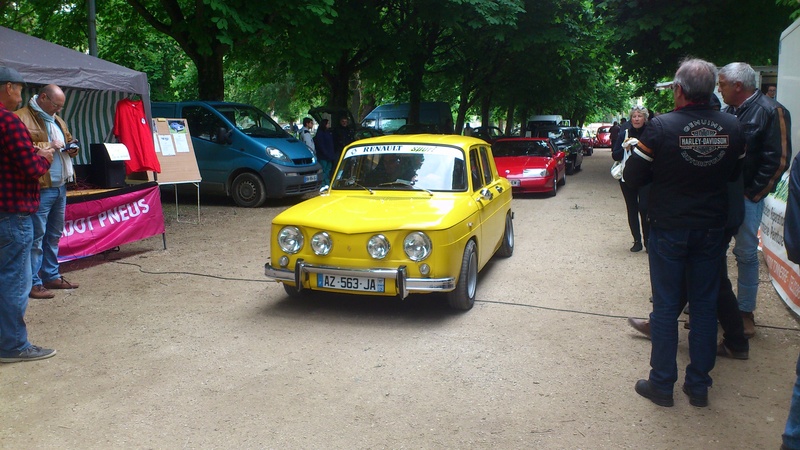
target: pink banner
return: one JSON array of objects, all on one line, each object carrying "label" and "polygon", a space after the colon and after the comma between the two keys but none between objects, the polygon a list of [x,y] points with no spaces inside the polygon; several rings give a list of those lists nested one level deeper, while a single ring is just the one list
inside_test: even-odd
[{"label": "pink banner", "polygon": [[59,246],[59,261],[66,261],[94,255],[121,245],[164,233],[165,227],[158,184],[152,183],[139,190],[122,189],[102,198],[94,198],[67,204],[64,228]]}]

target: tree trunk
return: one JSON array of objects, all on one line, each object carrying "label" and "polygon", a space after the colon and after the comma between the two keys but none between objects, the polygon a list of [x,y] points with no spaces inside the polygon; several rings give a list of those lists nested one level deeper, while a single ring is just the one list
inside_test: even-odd
[{"label": "tree trunk", "polygon": [[224,101],[224,75],[223,56],[225,52],[220,47],[216,47],[210,55],[197,55],[193,60],[197,68],[198,74],[198,94],[200,100],[219,101]]},{"label": "tree trunk", "polygon": [[515,123],[514,118],[515,107],[513,105],[508,107],[506,115],[506,124],[504,132],[505,135],[510,135],[513,129],[514,123]]}]

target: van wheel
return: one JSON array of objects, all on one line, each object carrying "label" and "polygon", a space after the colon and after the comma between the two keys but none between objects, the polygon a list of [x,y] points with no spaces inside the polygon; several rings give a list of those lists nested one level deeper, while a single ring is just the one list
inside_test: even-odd
[{"label": "van wheel", "polygon": [[245,207],[259,207],[263,205],[266,200],[266,189],[263,181],[257,175],[248,172],[238,175],[233,182],[231,192],[233,199],[238,206]]},{"label": "van wheel", "polygon": [[466,245],[456,287],[453,291],[447,293],[448,302],[451,307],[455,309],[465,311],[469,310],[473,307],[476,295],[477,287],[478,261],[475,241],[469,240]]}]

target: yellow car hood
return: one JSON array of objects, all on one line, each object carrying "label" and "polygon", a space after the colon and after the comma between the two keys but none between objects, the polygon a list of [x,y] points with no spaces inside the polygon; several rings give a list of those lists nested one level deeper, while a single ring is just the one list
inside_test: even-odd
[{"label": "yellow car hood", "polygon": [[422,192],[411,195],[382,195],[378,193],[371,195],[367,193],[322,195],[305,201],[288,209],[275,217],[272,224],[304,226],[344,233],[359,233],[408,229],[440,230],[449,228],[466,219],[477,210],[477,203],[466,193],[429,195]]}]

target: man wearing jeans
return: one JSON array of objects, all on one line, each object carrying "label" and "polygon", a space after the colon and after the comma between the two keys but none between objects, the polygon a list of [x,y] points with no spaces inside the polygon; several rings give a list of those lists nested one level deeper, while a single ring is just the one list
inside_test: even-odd
[{"label": "man wearing jeans", "polygon": [[37,148],[33,146],[27,128],[12,111],[19,105],[24,82],[21,76],[16,70],[6,67],[0,67],[0,362],[30,361],[48,358],[55,355],[56,351],[35,346],[29,342],[24,317],[28,302],[28,296],[31,286],[31,249],[33,238],[32,216],[39,206],[39,177],[46,173],[53,159],[54,151],[52,147]]},{"label": "man wearing jeans", "polygon": [[649,378],[636,382],[635,391],[659,406],[673,406],[673,386],[677,380],[678,318],[681,312],[681,290],[685,288],[692,316],[689,344],[690,363],[687,367],[683,389],[692,406],[703,407],[708,406],[708,389],[713,382],[709,374],[714,367],[717,348],[717,302],[725,244],[725,228],[728,218],[728,182],[735,181],[741,171],[745,148],[744,136],[739,122],[730,115],[714,110],[708,103],[716,82],[717,70],[713,64],[699,59],[688,59],[681,63],[673,82],[674,111],[654,118],[640,137],[638,145],[626,163],[623,178],[635,188],[652,180],[649,202],[649,216],[651,224],[648,252],[653,303],[650,319],[652,345]]},{"label": "man wearing jeans", "polygon": [[34,236],[31,259],[32,269],[32,288],[29,294],[31,298],[41,299],[52,298],[56,295],[50,289],[72,289],[80,287],[77,283],[70,283],[59,273],[58,246],[64,226],[64,219],[66,208],[66,182],[74,175],[72,160],[78,153],[79,149],[63,120],[56,114],[64,107],[65,95],[57,85],[47,85],[31,98],[27,107],[22,108],[16,112],[29,131],[34,145],[41,148],[51,146],[59,150],[55,155],[50,169],[40,180],[40,191],[41,201],[37,213],[33,216]]},{"label": "man wearing jeans", "polygon": [[789,166],[791,156],[790,123],[790,114],[781,104],[765,95],[756,87],[756,73],[750,65],[740,62],[733,62],[719,70],[718,89],[728,107],[723,111],[735,115],[743,125],[747,146],[747,153],[743,168],[745,217],[737,235],[733,252],[736,258],[738,269],[738,300],[746,337],[752,337],[755,333],[754,313],[758,291],[759,277],[758,232],[764,207],[764,198],[775,189],[780,178]]}]

